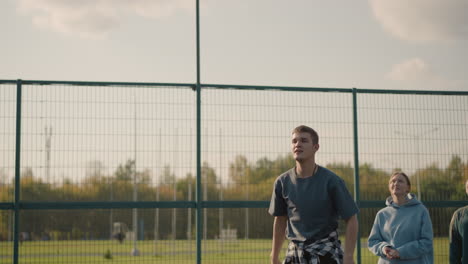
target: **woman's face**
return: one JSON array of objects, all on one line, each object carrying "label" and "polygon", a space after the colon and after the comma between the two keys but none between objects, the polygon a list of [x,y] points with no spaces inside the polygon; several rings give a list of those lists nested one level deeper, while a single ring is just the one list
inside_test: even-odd
[{"label": "woman's face", "polygon": [[400,174],[399,174],[392,176],[389,182],[389,190],[392,195],[399,196],[407,195],[410,191],[410,187],[405,177]]}]

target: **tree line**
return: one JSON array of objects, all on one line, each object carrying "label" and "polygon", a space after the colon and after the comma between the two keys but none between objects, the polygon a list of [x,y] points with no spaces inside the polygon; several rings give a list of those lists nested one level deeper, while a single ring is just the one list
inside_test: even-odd
[{"label": "tree line", "polygon": [[[133,201],[134,176],[136,177],[138,201],[180,201],[195,200],[196,177],[189,173],[182,177],[176,177],[170,166],[164,166],[158,182],[153,181],[154,176],[150,170],[134,171],[135,160],[129,160],[118,166],[111,175],[106,175],[100,162],[96,161],[89,168],[84,179],[78,183],[67,180],[60,184],[45,182],[34,176],[34,171],[30,168],[23,170],[21,176],[21,201]],[[132,209],[108,209],[104,210],[21,210],[20,232],[27,232],[35,239],[47,238],[58,239],[108,239],[112,232],[112,223],[119,222],[126,223],[131,230],[132,218]],[[251,163],[245,156],[237,156],[229,165],[228,172],[229,184],[221,184],[215,169],[205,162],[201,169],[203,199],[211,201],[222,200],[270,200],[273,183],[277,176],[294,166],[294,158],[290,155],[270,159],[265,157]],[[435,163],[420,169],[408,176],[412,179],[412,191],[416,191],[415,175],[420,176],[422,201],[448,201],[465,199],[464,181],[468,178],[468,162],[463,162],[459,156],[453,156],[446,168],[441,168]],[[205,209],[206,232],[204,236],[210,239],[219,237],[220,232],[219,228],[233,228],[237,230],[239,238],[271,238],[272,218],[265,209],[247,209]],[[193,238],[196,229],[194,209],[138,209],[139,237],[143,239],[180,239]],[[389,194],[387,184],[391,172],[373,167],[372,164],[364,163],[359,166],[359,187],[361,200],[375,200],[383,202]],[[451,215],[456,208],[430,208],[435,236],[446,236]],[[341,176],[352,193],[354,188],[354,169],[350,163],[332,163],[324,165]],[[0,212],[0,240],[11,240],[12,220],[12,213],[4,210]],[[380,208],[361,209],[360,218],[361,236],[367,236],[373,222],[375,214]],[[13,184],[4,184],[0,188],[0,202],[12,201]]]}]

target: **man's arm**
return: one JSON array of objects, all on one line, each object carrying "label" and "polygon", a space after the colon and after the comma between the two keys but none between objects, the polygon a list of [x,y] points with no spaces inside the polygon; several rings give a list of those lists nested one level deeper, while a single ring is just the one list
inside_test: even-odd
[{"label": "man's arm", "polygon": [[461,263],[462,255],[462,240],[460,236],[460,234],[458,230],[458,217],[457,212],[459,211],[456,211],[453,215],[450,223],[449,232],[449,258],[450,264],[457,264]]},{"label": "man's arm", "polygon": [[279,258],[279,254],[285,239],[285,233],[287,221],[287,216],[275,216],[274,220],[273,229],[273,234],[272,249],[270,257],[271,257],[271,264],[278,264],[280,263]]},{"label": "man's arm", "polygon": [[354,262],[354,252],[356,244],[357,239],[358,227],[358,223],[357,216],[356,214],[345,220],[346,224],[345,244],[344,255],[344,264],[353,264]]}]

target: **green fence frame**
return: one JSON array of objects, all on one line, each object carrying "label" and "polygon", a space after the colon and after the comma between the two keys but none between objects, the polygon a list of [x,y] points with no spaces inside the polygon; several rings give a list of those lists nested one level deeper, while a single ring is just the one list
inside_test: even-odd
[{"label": "green fence frame", "polygon": [[[201,95],[203,88],[227,89],[260,90],[335,92],[352,94],[354,161],[354,190],[356,202],[360,208],[381,208],[382,201],[361,200],[359,190],[359,152],[358,145],[359,133],[358,128],[357,95],[369,93],[384,94],[407,94],[461,96],[468,96],[468,92],[448,91],[431,91],[385,90],[349,88],[292,87],[234,85],[202,84],[200,77],[200,31],[199,0],[196,1],[196,83],[191,84],[169,83],[145,83],[123,82],[93,82],[59,81],[19,80],[0,80],[0,84],[16,84],[17,88],[16,111],[16,140],[15,163],[15,186],[14,201],[0,203],[0,210],[8,210],[14,212],[14,226],[13,263],[17,264],[19,260],[18,250],[19,240],[18,235],[19,229],[20,211],[34,209],[55,209],[60,210],[83,209],[106,209],[117,208],[121,209],[142,208],[192,208],[196,209],[197,230],[196,231],[197,263],[202,263],[201,243],[202,237],[202,213],[204,208],[267,208],[270,201],[203,201],[201,194],[201,106]],[[158,202],[135,202],[131,201],[109,202],[22,202],[19,191],[21,184],[20,173],[21,163],[20,165],[22,91],[22,86],[27,84],[46,85],[62,84],[66,85],[85,86],[142,86],[146,85],[155,86],[180,86],[190,88],[196,92],[196,125],[196,201]],[[467,205],[468,201],[439,201],[435,202],[425,202],[426,207],[458,207]],[[361,264],[360,243],[358,238],[357,249],[357,261]]]},{"label": "green fence frame", "polygon": [[[268,208],[270,201],[203,201],[201,194],[201,122],[201,95],[203,88],[218,89],[265,90],[293,91],[330,92],[348,93],[352,95],[354,162],[354,186],[355,200],[360,208],[380,208],[384,201],[366,200],[360,200],[359,180],[358,119],[358,110],[357,94],[397,94],[463,96],[468,96],[468,92],[460,91],[383,90],[373,89],[343,88],[297,87],[261,86],[237,85],[200,84],[198,78],[196,84],[164,83],[107,82],[52,81],[30,80],[0,80],[0,84],[16,85],[17,92],[16,105],[16,134],[15,167],[15,185],[14,202],[0,202],[0,210],[9,210],[14,212],[13,253],[13,264],[19,263],[19,229],[20,211],[25,210],[45,210],[49,209],[60,210],[87,209],[100,209],[165,208],[192,208],[196,209],[197,228],[196,233],[197,263],[202,263],[201,241],[202,237],[202,214],[204,208]],[[196,201],[161,201],[157,202],[139,201],[81,202],[27,202],[21,201],[20,192],[21,183],[20,172],[21,166],[20,162],[21,152],[21,129],[22,89],[23,85],[58,85],[56,84],[80,86],[173,86],[186,87],[195,91],[197,120],[196,139],[196,173]],[[425,205],[430,208],[453,207],[459,207],[468,205],[468,201],[426,201]],[[357,262],[361,264],[361,246],[358,238],[357,249]]]}]

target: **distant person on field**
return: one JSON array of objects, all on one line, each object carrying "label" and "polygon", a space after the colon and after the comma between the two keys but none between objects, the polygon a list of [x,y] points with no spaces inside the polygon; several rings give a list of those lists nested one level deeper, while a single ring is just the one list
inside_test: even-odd
[{"label": "distant person on field", "polygon": [[[269,213],[274,217],[272,250],[270,258],[272,264],[280,264],[279,252],[286,237],[289,241],[285,260],[281,263],[288,264],[318,263],[323,264],[354,264],[353,259],[357,236],[358,224],[357,217],[358,209],[343,180],[331,171],[317,164],[315,160],[315,155],[319,148],[319,136],[315,130],[306,126],[299,126],[292,131],[291,148],[293,156],[296,161],[296,166],[280,175],[275,181],[269,209]],[[346,240],[344,252],[342,249],[337,230],[339,216],[346,221]]]},{"label": "distant person on field", "polygon": [[427,209],[414,195],[410,193],[411,185],[409,178],[404,172],[395,172],[391,177],[388,185],[391,196],[387,198],[386,203],[387,207],[379,211],[376,216],[368,241],[369,250],[374,254],[380,257],[377,264],[394,263],[417,264],[430,264],[434,263],[433,256],[433,232],[431,220]]},{"label": "distant person on field", "polygon": [[[453,215],[451,220],[449,233],[450,247],[449,256],[450,260],[450,264],[468,264],[468,205],[455,211]],[[468,195],[468,179],[465,183],[465,191]]]}]

